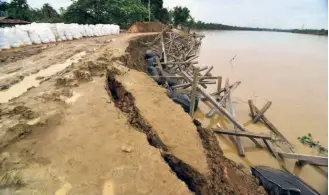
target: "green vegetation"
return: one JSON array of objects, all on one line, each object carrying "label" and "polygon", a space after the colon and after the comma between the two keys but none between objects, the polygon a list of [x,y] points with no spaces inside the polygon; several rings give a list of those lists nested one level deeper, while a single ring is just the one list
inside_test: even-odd
[{"label": "green vegetation", "polygon": [[310,133],[307,135],[305,135],[301,137],[298,137],[298,139],[301,143],[310,147],[313,148],[317,149],[320,152],[318,153],[323,153],[328,154],[328,150],[326,148],[319,144],[319,141],[315,141]]},{"label": "green vegetation", "polygon": [[[8,3],[3,0],[0,0],[0,12],[3,13],[5,12],[7,16],[33,22],[60,22],[86,24],[107,23],[119,24],[123,28],[127,28],[136,21],[148,21],[148,4],[149,0],[74,0],[71,5],[66,8],[60,8],[59,13],[47,3],[43,5],[40,9],[36,9],[32,8],[28,5],[27,0],[12,0]],[[173,24],[176,26],[186,26],[193,29],[218,30],[236,30],[259,31],[272,31],[298,33],[320,35],[328,36],[328,30],[323,29],[319,30],[311,29],[279,29],[255,28],[234,26],[212,23],[207,23],[200,21],[195,22],[194,18],[190,14],[190,10],[186,7],[177,6],[170,10],[163,8],[163,0],[151,0],[151,21],[158,21],[167,24]]]}]

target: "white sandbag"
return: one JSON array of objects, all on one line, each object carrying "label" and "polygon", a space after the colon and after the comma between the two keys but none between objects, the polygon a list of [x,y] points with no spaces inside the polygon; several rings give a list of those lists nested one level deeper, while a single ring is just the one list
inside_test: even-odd
[{"label": "white sandbag", "polygon": [[23,30],[19,27],[16,27],[16,32],[19,37],[20,38],[22,43],[24,44],[22,45],[32,45],[32,43],[28,34],[28,31],[27,30]]},{"label": "white sandbag", "polygon": [[49,23],[49,26],[55,38],[55,40],[60,41],[61,41],[61,39],[59,35],[59,33],[57,29],[57,27],[55,23],[51,23],[50,25]]},{"label": "white sandbag", "polygon": [[12,47],[14,48],[22,46],[23,44],[21,41],[20,37],[19,36],[16,32],[16,28],[5,28],[4,30],[4,34],[6,39],[8,42],[11,48]]},{"label": "white sandbag", "polygon": [[63,23],[56,23],[56,27],[58,34],[58,40],[62,40],[63,41],[67,40],[66,36],[65,35],[65,24]]},{"label": "white sandbag", "polygon": [[50,28],[48,26],[48,30],[47,27],[42,23],[32,23],[31,26],[31,28],[35,30],[35,31],[39,36],[40,39],[42,43],[49,43],[51,42],[49,34],[49,30],[51,32]]},{"label": "white sandbag", "polygon": [[0,28],[0,50],[9,49],[10,47],[10,46],[5,36],[4,32],[4,28]]},{"label": "white sandbag", "polygon": [[63,24],[63,26],[62,26],[64,30],[64,35],[65,33],[66,40],[73,40],[73,38],[71,30],[69,24]]}]

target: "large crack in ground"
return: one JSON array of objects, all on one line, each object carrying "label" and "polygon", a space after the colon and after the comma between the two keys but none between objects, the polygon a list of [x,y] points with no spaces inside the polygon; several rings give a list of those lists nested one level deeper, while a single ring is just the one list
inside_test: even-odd
[{"label": "large crack in ground", "polygon": [[115,75],[109,71],[106,82],[108,86],[107,91],[117,107],[123,112],[127,114],[128,122],[133,126],[142,132],[146,134],[148,142],[152,146],[156,148],[161,149],[161,154],[166,163],[169,165],[173,172],[175,172],[178,178],[184,182],[185,182],[189,189],[197,194],[213,194],[210,191],[207,179],[200,173],[188,164],[184,162],[180,159],[173,155],[168,148],[162,141],[157,134],[147,122],[143,119],[135,105],[135,100],[132,94],[125,90],[122,84],[115,79]]}]

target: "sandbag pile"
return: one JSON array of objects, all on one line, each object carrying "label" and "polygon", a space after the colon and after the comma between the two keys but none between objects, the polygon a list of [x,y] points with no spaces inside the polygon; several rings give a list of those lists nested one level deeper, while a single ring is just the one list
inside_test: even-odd
[{"label": "sandbag pile", "polygon": [[119,34],[121,28],[117,25],[109,24],[83,25],[75,24],[53,23],[32,23],[27,25],[17,25],[14,27],[10,27],[0,28],[0,50],[19,47],[27,45],[46,43],[77,39],[81,39],[83,37],[101,36],[113,34]]}]

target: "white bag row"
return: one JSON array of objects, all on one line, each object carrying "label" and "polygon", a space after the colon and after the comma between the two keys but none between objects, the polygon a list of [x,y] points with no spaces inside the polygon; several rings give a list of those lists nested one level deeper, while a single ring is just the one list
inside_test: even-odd
[{"label": "white bag row", "polygon": [[101,36],[113,34],[119,34],[121,28],[117,25],[109,24],[83,25],[75,24],[53,23],[34,23],[26,25],[17,25],[13,27],[0,28],[0,50],[5,49],[14,48],[26,45],[38,44],[77,39],[84,37]]}]

